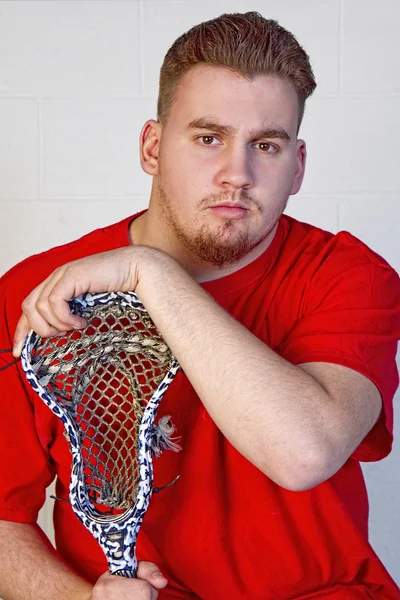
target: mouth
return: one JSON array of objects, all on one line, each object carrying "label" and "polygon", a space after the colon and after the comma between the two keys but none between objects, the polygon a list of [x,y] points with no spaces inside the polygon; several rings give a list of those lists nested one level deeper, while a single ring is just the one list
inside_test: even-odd
[{"label": "mouth", "polygon": [[242,219],[246,217],[250,212],[248,208],[241,204],[235,203],[235,204],[227,202],[225,203],[216,205],[209,207],[212,213],[217,216],[222,218],[229,219]]}]

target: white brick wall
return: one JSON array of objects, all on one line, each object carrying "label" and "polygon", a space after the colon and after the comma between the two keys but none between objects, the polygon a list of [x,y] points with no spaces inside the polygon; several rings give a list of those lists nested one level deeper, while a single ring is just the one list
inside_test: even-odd
[{"label": "white brick wall", "polygon": [[[194,24],[225,12],[257,10],[293,31],[311,57],[319,87],[309,103],[301,134],[308,142],[309,162],[302,192],[289,201],[288,214],[335,232],[345,228],[364,240],[400,271],[399,227],[400,223],[399,140],[400,134],[400,0],[252,0],[174,0],[0,1],[0,256],[0,274],[26,256],[74,238],[98,226],[113,222],[146,205],[151,183],[139,167],[138,138],[142,124],[155,113],[159,69],[166,50],[175,38]],[[400,520],[398,515],[400,442],[396,442],[392,456],[382,463],[365,466],[371,502],[371,542],[394,577],[400,582]],[[52,535],[48,507],[42,512],[41,521]]]}]

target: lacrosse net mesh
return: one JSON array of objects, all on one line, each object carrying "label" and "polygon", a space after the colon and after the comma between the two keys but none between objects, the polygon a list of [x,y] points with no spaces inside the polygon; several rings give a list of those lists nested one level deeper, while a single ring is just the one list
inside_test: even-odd
[{"label": "lacrosse net mesh", "polygon": [[[122,306],[118,300],[115,304],[90,306],[81,309],[78,314],[87,320],[87,326],[83,329],[74,331],[57,338],[41,338],[32,353],[32,367],[40,384],[49,389],[65,409],[75,423],[82,454],[85,490],[92,502],[114,509],[130,508],[137,498],[139,477],[138,456],[138,442],[139,430],[145,408],[173,363],[173,356],[147,313],[135,308]],[[159,443],[153,454],[160,454],[163,448],[179,449],[171,436],[174,429],[168,417],[163,417],[153,432]]]}]

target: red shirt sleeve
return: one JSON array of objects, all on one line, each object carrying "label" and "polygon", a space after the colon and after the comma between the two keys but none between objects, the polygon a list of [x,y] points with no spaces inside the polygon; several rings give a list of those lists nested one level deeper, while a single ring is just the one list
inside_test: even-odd
[{"label": "red shirt sleeve", "polygon": [[310,282],[306,307],[301,318],[284,341],[278,353],[293,364],[308,362],[330,362],[346,366],[368,377],[379,389],[383,402],[383,410],[378,421],[353,454],[354,459],[360,461],[374,461],[382,459],[390,453],[393,439],[393,398],[399,382],[396,360],[397,343],[400,337],[400,281],[397,273],[387,262],[350,234],[343,232],[340,236],[340,246],[335,236],[336,247],[326,248],[324,256],[319,258],[319,264]]},{"label": "red shirt sleeve", "polygon": [[[19,363],[0,372],[1,391],[0,398],[0,453],[2,465],[0,471],[0,519],[25,523],[36,523],[38,513],[45,500],[45,489],[51,482],[54,476],[48,458],[47,448],[42,444],[37,431],[34,405]],[[0,288],[0,349],[11,348],[17,313],[20,313],[21,299],[18,294],[13,295],[11,282],[12,278],[7,275],[2,278]],[[0,366],[4,366],[14,359],[11,354],[0,353]]]}]

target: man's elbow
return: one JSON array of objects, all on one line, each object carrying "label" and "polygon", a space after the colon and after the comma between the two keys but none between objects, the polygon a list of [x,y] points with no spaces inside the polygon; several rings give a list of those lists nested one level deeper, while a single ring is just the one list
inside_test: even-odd
[{"label": "man's elbow", "polygon": [[265,474],[273,480],[276,484],[285,489],[296,492],[306,491],[315,487],[328,479],[332,476],[341,468],[342,464],[328,459],[321,453],[316,453],[316,456],[296,456],[285,465],[281,463],[279,468],[272,472],[268,467],[261,469]]}]

